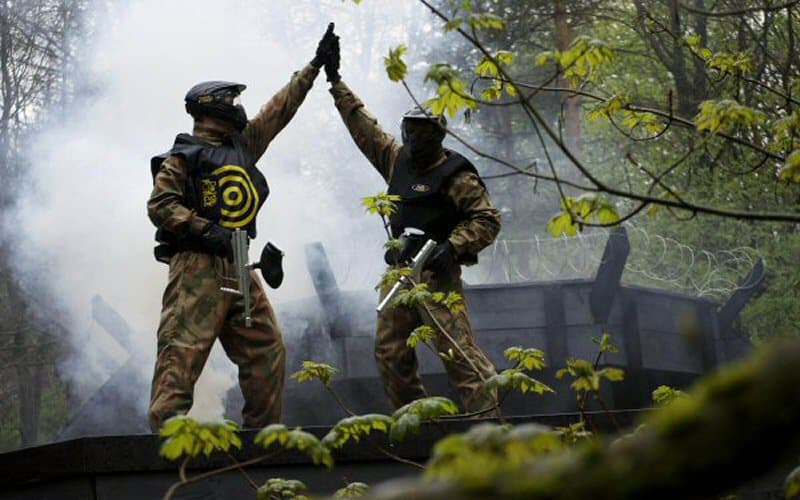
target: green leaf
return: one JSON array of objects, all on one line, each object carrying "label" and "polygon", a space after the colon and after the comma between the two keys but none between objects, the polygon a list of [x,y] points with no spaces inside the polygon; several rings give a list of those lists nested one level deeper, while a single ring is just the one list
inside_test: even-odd
[{"label": "green leaf", "polygon": [[434,341],[437,337],[437,333],[435,329],[427,325],[421,325],[413,330],[406,341],[406,345],[409,347],[414,348],[421,343]]},{"label": "green leaf", "polygon": [[666,406],[677,400],[687,398],[688,394],[683,391],[664,385],[661,385],[652,392],[652,399],[654,403],[662,406]]},{"label": "green leaf", "polygon": [[619,349],[611,342],[611,334],[604,332],[599,339],[593,337],[591,338],[592,342],[600,346],[600,352],[603,353],[609,352],[610,353],[618,353]]},{"label": "green leaf", "polygon": [[415,307],[433,299],[433,295],[429,290],[427,284],[423,283],[408,289],[400,290],[397,294],[393,304],[399,304],[411,308]]},{"label": "green leaf", "polygon": [[523,367],[528,370],[542,370],[546,365],[544,358],[544,352],[538,349],[532,348],[524,348],[517,346],[507,348],[504,352],[504,356],[510,361],[517,361],[519,368]]},{"label": "green leaf", "polygon": [[576,224],[574,224],[572,216],[566,212],[561,212],[552,216],[548,222],[546,228],[549,233],[556,237],[565,234],[569,236],[574,236],[576,233],[578,228]]},{"label": "green leaf", "polygon": [[592,436],[592,432],[585,430],[585,421],[581,421],[574,424],[572,424],[566,427],[557,427],[556,429],[565,443],[569,445],[573,445],[579,441],[585,439],[587,439]]},{"label": "green leaf", "polygon": [[329,386],[333,377],[339,370],[327,364],[307,360],[302,362],[302,369],[292,374],[291,377],[301,383],[315,379],[319,379],[324,385]]},{"label": "green leaf", "polygon": [[402,198],[398,195],[390,195],[385,192],[381,192],[374,196],[369,196],[362,198],[362,204],[370,214],[375,214],[387,217],[395,213],[397,209],[397,204]]},{"label": "green leaf", "polygon": [[408,434],[417,434],[421,423],[421,419],[419,415],[413,414],[403,414],[393,422],[390,432],[390,440],[398,442],[403,441]]},{"label": "green leaf", "polygon": [[623,369],[617,368],[608,367],[601,370],[597,372],[599,376],[603,377],[610,381],[615,382],[624,380],[625,376],[625,373]]},{"label": "green leaf", "polygon": [[546,392],[555,392],[552,388],[522,372],[520,369],[506,369],[500,373],[492,376],[487,380],[486,387],[487,391],[498,390],[517,390],[524,394],[531,392],[542,394]]},{"label": "green leaf", "polygon": [[214,422],[199,423],[190,417],[182,415],[168,419],[160,431],[160,435],[167,438],[160,448],[160,455],[170,460],[174,460],[185,455],[193,457],[201,453],[208,456],[215,451],[227,451],[232,447],[241,448],[241,440],[236,433],[239,425],[229,420]]},{"label": "green leaf", "polygon": [[410,433],[416,434],[422,421],[428,421],[437,419],[445,415],[456,415],[459,411],[457,405],[450,399],[442,397],[430,397],[418,399],[407,404],[396,410],[392,416],[393,423],[390,432],[390,438],[394,441],[401,441]]},{"label": "green leaf", "polygon": [[336,491],[333,496],[334,499],[341,499],[358,498],[364,496],[370,486],[362,482],[352,482],[347,485],[343,488]]},{"label": "green leaf", "polygon": [[392,288],[396,282],[400,280],[401,278],[411,276],[413,273],[413,269],[406,267],[391,267],[383,274],[380,283],[376,286],[376,290],[388,290]]},{"label": "green leaf", "polygon": [[326,435],[322,440],[322,443],[329,448],[338,449],[351,440],[358,442],[361,438],[367,436],[373,431],[388,433],[393,422],[392,418],[386,415],[378,414],[366,414],[346,418],[339,421]]},{"label": "green leaf", "polygon": [[763,112],[740,104],[733,100],[721,100],[719,101],[707,100],[700,104],[700,111],[695,118],[695,125],[697,130],[710,132],[712,134],[719,132],[730,132],[737,128],[747,128],[756,126],[766,121],[767,115]]},{"label": "green leaf", "polygon": [[288,430],[283,424],[272,424],[259,431],[254,440],[256,444],[261,446],[266,449],[272,446],[277,445],[286,450],[293,449],[303,452],[316,464],[322,464],[329,468],[333,467],[333,458],[329,449],[314,435],[304,431],[299,426],[292,430]]},{"label": "green leaf", "polygon": [[403,57],[407,50],[407,46],[404,43],[394,49],[390,49],[388,56],[384,57],[384,62],[388,77],[392,81],[398,82],[404,79],[407,73],[407,66],[403,58]]},{"label": "green leaf", "polygon": [[781,169],[779,173],[779,179],[788,182],[800,184],[800,150],[795,150],[788,156],[784,166]]},{"label": "green leaf", "polygon": [[298,480],[289,480],[281,478],[271,478],[265,484],[258,488],[257,493],[257,500],[291,499],[309,498],[301,494],[307,490],[307,486],[302,482]]},{"label": "green leaf", "polygon": [[502,18],[496,15],[488,13],[471,13],[468,20],[471,28],[477,30],[487,29],[498,30],[505,30],[506,21]]}]

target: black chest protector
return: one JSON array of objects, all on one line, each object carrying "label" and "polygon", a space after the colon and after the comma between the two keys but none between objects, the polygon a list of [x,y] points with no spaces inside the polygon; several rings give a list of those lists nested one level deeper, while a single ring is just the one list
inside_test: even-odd
[{"label": "black chest protector", "polygon": [[423,172],[413,170],[410,156],[404,146],[397,158],[389,184],[388,193],[401,196],[396,212],[389,217],[393,237],[398,238],[406,228],[411,227],[419,229],[438,242],[444,241],[460,221],[461,217],[456,208],[443,192],[447,182],[453,175],[465,170],[477,173],[475,167],[464,157],[453,151],[445,150],[446,158],[441,165]]},{"label": "black chest protector", "polygon": [[[179,134],[171,150],[151,159],[151,172],[154,180],[162,164],[169,156],[178,155],[185,159],[188,172],[183,203],[186,207],[196,211],[198,215],[231,230],[238,229],[246,230],[251,238],[256,237],[256,215],[269,194],[269,188],[266,179],[256,167],[253,158],[248,151],[244,137],[240,134],[231,136],[229,141],[220,146],[215,146],[188,134]],[[159,245],[155,251],[157,260],[168,260],[174,253],[185,249],[202,251],[202,241],[199,237],[190,235],[182,237],[160,228],[155,235]]]}]

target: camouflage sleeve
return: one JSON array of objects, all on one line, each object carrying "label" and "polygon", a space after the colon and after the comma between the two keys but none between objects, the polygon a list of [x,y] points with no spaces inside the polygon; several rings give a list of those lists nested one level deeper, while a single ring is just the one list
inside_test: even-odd
[{"label": "camouflage sleeve", "polygon": [[301,70],[294,73],[290,81],[267,102],[263,105],[257,114],[251,119],[243,132],[251,148],[251,152],[256,160],[262,156],[273,139],[291,120],[304,100],[320,70],[309,64]]},{"label": "camouflage sleeve", "polygon": [[198,215],[184,205],[184,193],[187,176],[187,169],[183,157],[172,155],[163,162],[159,171],[154,180],[154,186],[147,204],[148,216],[155,226],[183,236],[189,234],[200,235],[205,231],[210,221]]},{"label": "camouflage sleeve", "polygon": [[462,171],[454,176],[447,187],[445,193],[449,200],[455,205],[462,220],[455,228],[449,236],[449,240],[464,264],[471,264],[477,262],[477,254],[484,248],[493,242],[500,230],[500,213],[493,205],[487,191],[476,174],[468,171]]},{"label": "camouflage sleeve", "polygon": [[383,131],[376,118],[367,111],[363,103],[349,88],[342,80],[332,85],[330,91],[334,98],[335,105],[339,111],[344,122],[350,134],[358,147],[386,181],[390,179],[394,163],[401,149],[401,144],[391,135]]}]

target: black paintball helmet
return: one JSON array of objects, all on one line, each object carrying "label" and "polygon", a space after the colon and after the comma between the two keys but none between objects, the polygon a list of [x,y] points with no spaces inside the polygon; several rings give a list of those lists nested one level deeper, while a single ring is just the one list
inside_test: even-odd
[{"label": "black paintball helmet", "polygon": [[238,83],[223,81],[206,81],[192,87],[185,96],[186,110],[189,114],[196,118],[202,115],[208,115],[231,124],[239,131],[243,130],[247,124],[247,116],[243,107],[238,101],[239,94],[246,89],[246,85]]},{"label": "black paintball helmet", "polygon": [[419,107],[415,107],[407,111],[403,116],[401,126],[402,138],[404,142],[408,142],[409,138],[413,135],[420,135],[423,140],[432,142],[441,143],[446,134],[447,119],[442,115],[435,115]]}]

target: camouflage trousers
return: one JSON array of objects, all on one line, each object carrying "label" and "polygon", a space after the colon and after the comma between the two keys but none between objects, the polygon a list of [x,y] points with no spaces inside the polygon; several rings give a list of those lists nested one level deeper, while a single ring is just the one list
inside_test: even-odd
[{"label": "camouflage trousers", "polygon": [[192,406],[194,387],[216,339],[219,339],[227,355],[237,365],[239,383],[245,402],[242,412],[244,427],[260,427],[280,421],[284,379],[285,351],[281,335],[274,313],[255,272],[251,271],[252,327],[246,328],[243,316],[243,299],[220,291],[221,286],[236,288],[237,282],[224,277],[235,278],[235,269],[232,263],[222,258],[195,252],[181,252],[171,258],[168,282],[163,298],[158,337],[157,357],[152,385],[150,408],[150,426],[155,433],[167,418],[179,414],[185,414]]},{"label": "camouflage trousers", "polygon": [[[437,334],[434,346],[437,352],[453,352],[452,360],[442,360],[451,382],[456,387],[466,411],[479,411],[494,406],[497,394],[486,390],[484,381],[496,373],[494,366],[483,351],[476,345],[466,309],[455,315],[444,305],[430,303],[427,309],[423,307],[411,308],[400,305],[387,307],[377,318],[375,356],[378,368],[383,380],[385,391],[395,409],[414,400],[427,396],[418,373],[418,363],[415,351],[405,343],[413,330],[423,324],[433,327]],[[423,272],[422,279],[432,291],[463,293],[460,266],[447,276],[436,277],[430,272]],[[437,328],[436,323],[442,326],[458,346],[460,351]],[[383,290],[381,300],[387,291]],[[468,359],[463,358],[461,350]]]}]

